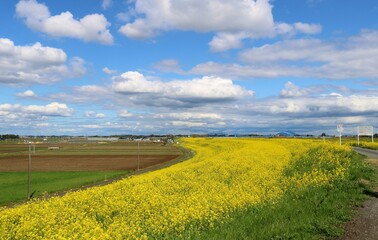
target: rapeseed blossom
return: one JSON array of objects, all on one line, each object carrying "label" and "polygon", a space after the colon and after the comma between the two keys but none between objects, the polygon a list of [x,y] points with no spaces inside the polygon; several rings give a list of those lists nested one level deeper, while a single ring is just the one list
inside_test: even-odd
[{"label": "rapeseed blossom", "polygon": [[362,142],[358,145],[354,143],[354,144],[352,145],[357,146],[364,148],[376,150],[378,150],[378,143],[376,142]]},{"label": "rapeseed blossom", "polygon": [[348,173],[350,149],[336,146],[329,146],[313,140],[279,139],[228,139],[188,138],[180,140],[182,145],[195,151],[196,155],[191,159],[164,169],[136,176],[132,176],[108,185],[70,193],[65,196],[33,201],[14,208],[4,208],[0,210],[0,239],[138,239],[161,238],[172,236],[180,237],[185,232],[212,228],[215,222],[223,222],[231,219],[232,213],[261,204],[275,204],[286,191],[300,191],[308,186],[331,185],[335,181],[342,180]]}]

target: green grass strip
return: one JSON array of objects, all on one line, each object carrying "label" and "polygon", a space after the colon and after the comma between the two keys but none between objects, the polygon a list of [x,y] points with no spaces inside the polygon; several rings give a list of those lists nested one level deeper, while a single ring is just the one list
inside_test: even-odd
[{"label": "green grass strip", "polygon": [[[97,171],[95,172],[32,172],[31,177],[31,192],[35,192],[33,197],[36,197],[60,191],[67,190],[89,184],[99,182],[129,173],[129,171]],[[28,172],[0,172],[0,206],[2,206],[24,200],[27,198],[27,186]]]}]

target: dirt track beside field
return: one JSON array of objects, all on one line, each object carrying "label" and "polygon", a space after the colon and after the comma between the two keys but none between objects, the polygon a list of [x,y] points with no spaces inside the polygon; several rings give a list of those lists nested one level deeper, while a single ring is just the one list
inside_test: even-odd
[{"label": "dirt track beside field", "polygon": [[[345,227],[345,235],[340,239],[345,240],[378,240],[378,184],[375,182],[375,187],[373,191],[365,192],[369,199],[363,203],[357,210],[357,214],[350,222],[346,223]],[[378,151],[355,148],[355,151],[368,156],[367,161],[378,170],[378,158],[376,158],[378,155]]]}]

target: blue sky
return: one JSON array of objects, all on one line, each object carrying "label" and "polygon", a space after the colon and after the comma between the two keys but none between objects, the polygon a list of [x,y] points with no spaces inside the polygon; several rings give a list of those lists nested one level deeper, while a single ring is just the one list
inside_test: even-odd
[{"label": "blue sky", "polygon": [[51,0],[9,0],[2,3],[0,14],[0,132],[24,135],[100,135],[123,134],[256,133],[274,133],[284,129],[307,134],[336,133],[336,124],[343,123],[346,133],[354,133],[357,126],[366,125],[378,126],[378,2],[371,0],[358,1],[324,0],[207,0],[124,0],[120,1],[110,0],[55,1]]}]

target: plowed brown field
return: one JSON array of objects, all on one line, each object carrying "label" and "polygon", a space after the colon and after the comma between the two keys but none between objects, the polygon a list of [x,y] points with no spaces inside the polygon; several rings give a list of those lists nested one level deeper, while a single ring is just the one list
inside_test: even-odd
[{"label": "plowed brown field", "polygon": [[[135,141],[128,143],[92,144],[36,144],[36,152],[31,154],[32,161],[31,168],[32,171],[106,171],[129,170],[136,170],[138,167],[138,150]],[[7,145],[0,145],[0,172],[12,172],[27,171],[29,158],[28,151],[28,145],[21,144]],[[139,169],[148,167],[170,161],[181,155],[181,151],[177,148],[154,143],[140,143],[139,165]],[[59,147],[59,150],[48,150],[49,146]]]},{"label": "plowed brown field", "polygon": [[[112,155],[47,155],[32,155],[32,171],[102,171],[125,170],[133,170],[137,169],[137,156],[135,155],[130,156]],[[28,156],[19,157],[21,156],[11,156],[4,158],[0,158],[0,172],[9,172],[28,171]],[[141,155],[139,159],[140,168],[143,168],[162,163],[172,160],[179,155]]]}]

